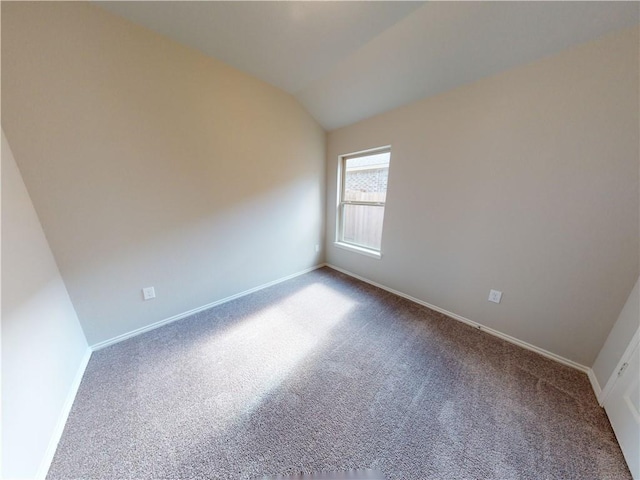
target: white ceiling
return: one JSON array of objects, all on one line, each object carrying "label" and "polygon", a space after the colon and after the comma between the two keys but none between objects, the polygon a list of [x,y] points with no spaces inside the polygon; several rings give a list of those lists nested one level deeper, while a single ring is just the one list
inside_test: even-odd
[{"label": "white ceiling", "polygon": [[326,130],[332,130],[418,99],[433,95],[554,53],[618,29],[632,26],[640,22],[640,2],[381,2],[371,1],[349,2],[283,2],[275,1],[241,2],[202,1],[113,1],[97,3],[104,8],[219,59],[294,95]]}]

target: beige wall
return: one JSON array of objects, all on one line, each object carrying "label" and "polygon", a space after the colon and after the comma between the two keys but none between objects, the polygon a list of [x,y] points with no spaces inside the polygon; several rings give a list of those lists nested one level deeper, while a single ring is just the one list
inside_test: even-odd
[{"label": "beige wall", "polygon": [[[2,2],[2,122],[90,345],[316,265],[324,259],[314,246],[322,243],[325,154],[325,133],[291,96],[228,66],[84,2]],[[140,288],[154,285],[158,298],[143,303]]]},{"label": "beige wall", "polygon": [[[638,29],[616,33],[583,46],[331,132],[328,137],[327,196],[327,259],[330,263],[584,365],[592,365],[638,276],[639,160]],[[337,155],[390,144],[392,148],[391,162],[381,261],[334,247]],[[501,305],[487,302],[487,298],[490,288],[504,291]]]},{"label": "beige wall", "polygon": [[1,327],[2,349],[2,460],[1,477],[8,479],[33,479],[46,473],[48,455],[54,452],[48,448],[63,413],[70,394],[87,351],[87,344],[77,317],[6,139],[2,132],[2,197],[1,201],[2,255],[2,323]]}]

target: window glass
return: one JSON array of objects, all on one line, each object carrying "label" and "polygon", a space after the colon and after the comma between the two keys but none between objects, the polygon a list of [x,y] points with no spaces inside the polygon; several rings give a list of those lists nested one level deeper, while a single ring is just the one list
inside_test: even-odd
[{"label": "window glass", "polygon": [[381,248],[382,233],[390,159],[390,148],[384,148],[366,154],[341,156],[340,163],[341,185],[339,190],[338,233],[338,242],[353,245],[378,252]]},{"label": "window glass", "polygon": [[349,201],[385,202],[389,167],[390,153],[385,153],[363,157],[351,158],[345,159],[345,183],[344,187],[345,191],[344,200]]}]

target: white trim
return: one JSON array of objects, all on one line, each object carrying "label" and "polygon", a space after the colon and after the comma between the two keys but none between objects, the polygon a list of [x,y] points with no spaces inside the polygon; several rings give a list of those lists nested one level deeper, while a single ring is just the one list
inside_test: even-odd
[{"label": "white trim", "polygon": [[389,152],[390,153],[392,145],[388,143],[388,145],[377,147],[375,147],[346,154],[340,154],[339,157],[341,159],[351,159],[366,156],[374,155],[378,153],[385,153]]},{"label": "white trim", "polygon": [[380,259],[382,256],[381,252],[350,244],[342,242],[336,241],[333,246],[346,250],[358,253],[367,256],[377,259]]},{"label": "white trim", "polygon": [[325,264],[319,264],[312,267],[296,273],[275,280],[244,291],[213,302],[170,317],[125,333],[104,341],[91,345],[90,348],[94,351],[104,348],[149,331],[153,330],[162,326],[225,303],[294,278],[325,266]]},{"label": "white trim", "polygon": [[539,354],[552,360],[588,374],[590,368],[578,363],[506,334],[499,331],[483,325],[459,315],[416,298],[385,286],[338,267],[331,264],[327,264],[328,267],[399,296],[436,311],[486,332],[514,344]]},{"label": "white trim", "polygon": [[343,238],[344,236],[344,206],[350,204],[378,206],[385,207],[386,202],[345,202],[343,199],[344,195],[346,172],[346,161],[352,159],[378,154],[387,153],[391,154],[391,144],[384,146],[376,147],[347,154],[338,155],[337,184],[335,230],[334,245],[340,248],[363,254],[370,257],[380,259],[382,254],[378,251],[346,243]]},{"label": "white trim", "polygon": [[587,373],[587,374],[599,405],[602,406],[603,402],[602,390],[595,374],[591,367]]},{"label": "white trim", "polygon": [[635,348],[640,342],[640,328],[638,328],[632,338],[620,359],[601,392],[599,399],[600,406],[604,404],[608,396],[612,390],[618,378],[618,373],[626,361],[628,362]]},{"label": "white trim", "polygon": [[59,415],[58,420],[49,441],[48,445],[37,472],[36,478],[44,480],[49,470],[59,443],[81,382],[92,353],[91,347],[87,347],[86,351],[79,364],[77,371]]}]

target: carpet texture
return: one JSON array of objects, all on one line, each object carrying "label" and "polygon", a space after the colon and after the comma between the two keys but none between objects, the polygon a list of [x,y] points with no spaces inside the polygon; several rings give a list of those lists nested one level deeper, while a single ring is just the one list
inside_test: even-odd
[{"label": "carpet texture", "polygon": [[630,479],[630,475],[603,410],[597,404],[586,375],[326,267],[93,353],[47,479],[183,479],[192,478],[249,479],[314,472],[371,469],[383,471],[386,479]]}]

